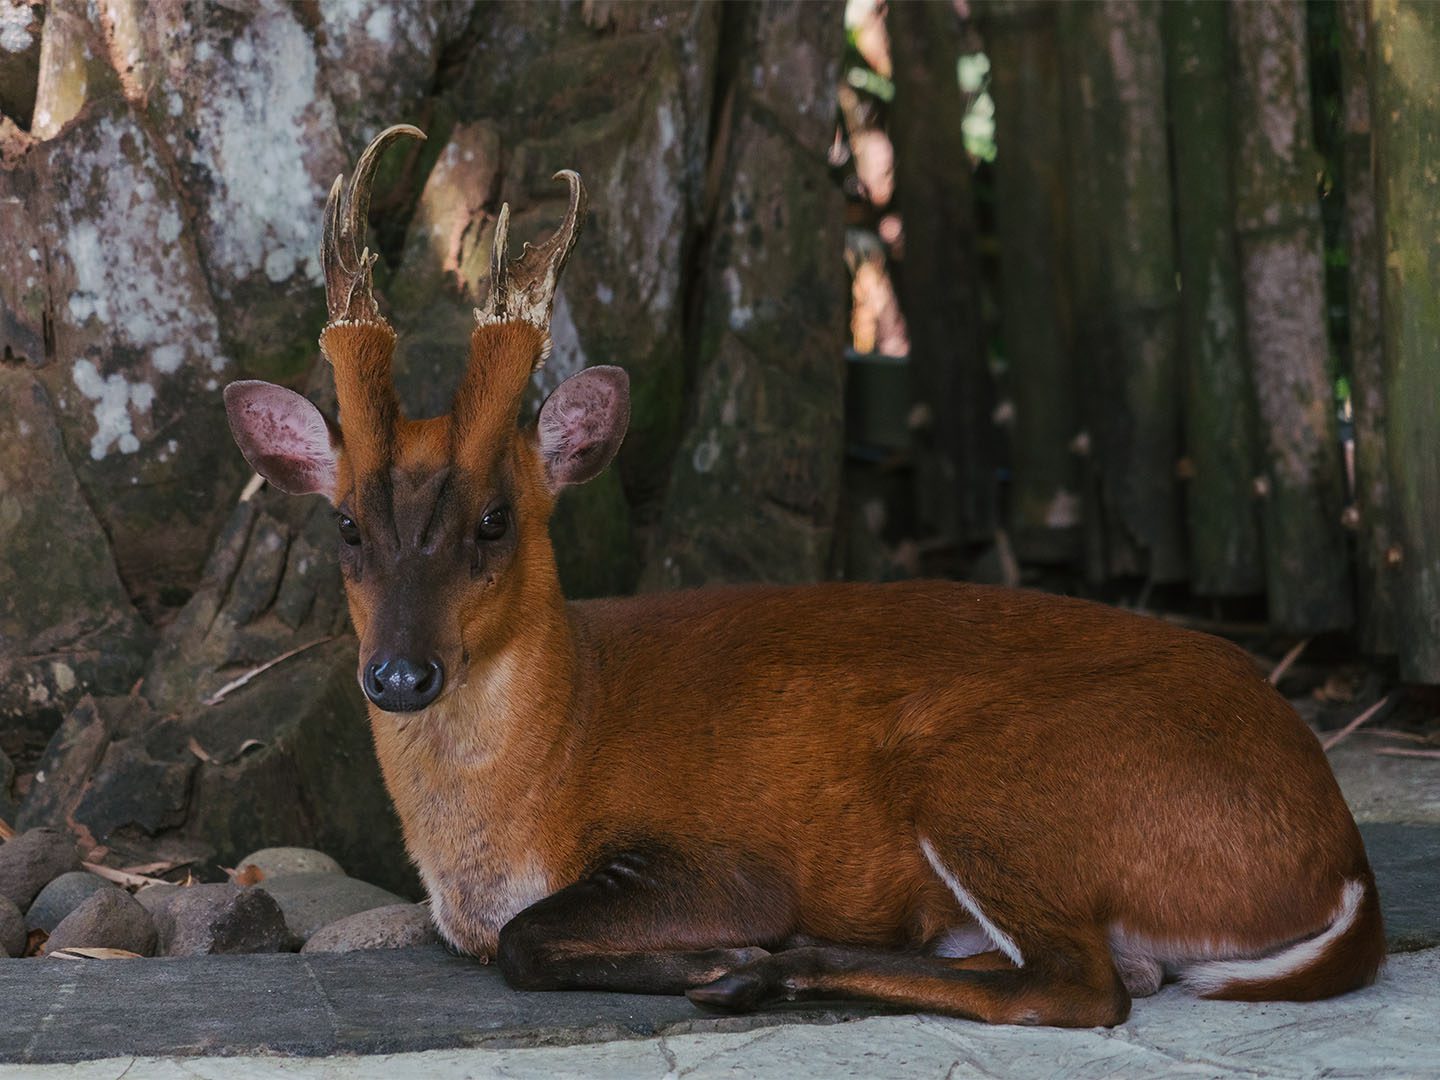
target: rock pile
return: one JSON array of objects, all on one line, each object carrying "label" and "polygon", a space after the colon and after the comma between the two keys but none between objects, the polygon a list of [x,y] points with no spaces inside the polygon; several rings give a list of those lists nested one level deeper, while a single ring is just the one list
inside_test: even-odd
[{"label": "rock pile", "polygon": [[36,827],[0,844],[0,956],[52,956],[64,950],[114,950],[139,957],[295,951],[328,952],[435,945],[440,942],[425,904],[415,904],[374,885],[347,876],[333,857],[305,848],[264,848],[240,861],[230,882],[215,884],[146,883],[135,893],[86,868],[69,833]]}]

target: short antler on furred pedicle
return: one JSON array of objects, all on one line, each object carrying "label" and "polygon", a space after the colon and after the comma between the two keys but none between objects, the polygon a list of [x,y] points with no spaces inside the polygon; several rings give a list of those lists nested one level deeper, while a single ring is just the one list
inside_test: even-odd
[{"label": "short antler on furred pedicle", "polygon": [[329,319],[320,337],[320,348],[334,372],[337,401],[345,434],[347,456],[357,477],[386,468],[393,454],[393,438],[401,412],[391,373],[396,334],[380,313],[373,293],[372,268],[378,257],[365,244],[371,188],[381,152],[401,135],[424,140],[425,134],[411,125],[394,125],[379,133],[362,153],[347,184],[342,174],[332,185],[325,212],[321,250],[325,278]]},{"label": "short antler on furred pedicle", "polygon": [[509,206],[503,204],[496,224],[492,248],[490,289],[484,305],[474,310],[476,325],[471,334],[469,365],[456,391],[453,407],[458,460],[481,461],[497,427],[514,421],[532,374],[542,367],[551,349],[549,326],[559,280],[583,227],[589,200],[578,173],[565,169],[554,176],[569,185],[569,203],[558,229],[537,245],[525,244],[518,259],[508,259]]},{"label": "short antler on furred pedicle", "polygon": [[362,153],[347,185],[343,174],[337,177],[331,188],[325,209],[321,253],[325,279],[330,325],[346,322],[384,323],[373,295],[371,270],[378,257],[362,244],[367,230],[371,189],[380,156],[389,145],[400,137],[427,138],[418,128],[403,124],[389,127],[378,134]]},{"label": "short antler on furred pedicle", "polygon": [[582,231],[588,208],[588,196],[579,175],[570,169],[554,174],[554,179],[566,181],[569,186],[569,204],[563,221],[550,237],[536,246],[526,243],[518,259],[508,260],[509,205],[503,205],[496,226],[492,248],[491,288],[484,307],[474,309],[477,325],[484,326],[518,319],[541,329],[548,329],[559,279]]}]

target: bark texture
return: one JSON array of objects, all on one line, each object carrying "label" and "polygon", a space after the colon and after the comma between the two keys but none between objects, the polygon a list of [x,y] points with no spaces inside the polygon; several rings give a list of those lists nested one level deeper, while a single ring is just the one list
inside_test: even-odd
[{"label": "bark texture", "polygon": [[1264,591],[1263,563],[1252,482],[1256,466],[1254,406],[1243,339],[1241,291],[1231,181],[1233,144],[1227,5],[1200,0],[1177,0],[1164,6],[1164,30],[1180,277],[1179,340],[1183,377],[1186,505],[1192,588],[1206,597],[1257,594]]},{"label": "bark texture", "polygon": [[831,564],[843,455],[843,329],[846,299],[840,195],[828,181],[824,157],[834,131],[834,105],[801,93],[799,87],[833,86],[838,74],[842,25],[839,5],[815,3],[727,7],[724,54],[742,67],[715,104],[719,119],[703,206],[694,354],[697,364],[693,420],[677,452],[642,586],[656,588],[740,580],[805,581],[824,575]]},{"label": "bark texture", "polygon": [[1237,154],[1235,166],[1237,229],[1245,296],[1245,335],[1261,427],[1262,471],[1260,475],[1268,597],[1272,623],[1298,634],[1347,628],[1352,617],[1350,572],[1341,522],[1344,492],[1325,325],[1320,226],[1315,181],[1317,166],[1312,137],[1303,5],[1296,0],[1259,0],[1231,6],[1231,35],[1236,62]]},{"label": "bark texture", "polygon": [[1405,644],[1400,661],[1401,678],[1418,682],[1440,682],[1440,459],[1436,439],[1440,408],[1440,302],[1434,284],[1440,280],[1440,128],[1440,84],[1436,78],[1436,57],[1440,55],[1440,29],[1428,4],[1377,0],[1373,7],[1375,132],[1384,251],[1383,323],[1390,491],[1396,535],[1396,636]]}]

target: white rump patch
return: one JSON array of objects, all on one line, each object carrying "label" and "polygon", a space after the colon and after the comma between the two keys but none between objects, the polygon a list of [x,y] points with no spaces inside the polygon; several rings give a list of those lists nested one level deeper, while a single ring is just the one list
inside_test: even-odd
[{"label": "white rump patch", "polygon": [[1014,940],[994,924],[981,909],[977,901],[942,863],[928,839],[919,837],[919,847],[933,870],[955,897],[960,904],[974,919],[988,937],[994,948],[1002,952],[1018,967],[1023,967],[1024,959]]},{"label": "white rump patch", "polygon": [[1187,965],[1180,973],[1180,981],[1200,995],[1217,992],[1233,984],[1275,980],[1302,970],[1319,960],[1332,943],[1346,933],[1355,922],[1364,893],[1364,883],[1359,880],[1345,882],[1337,910],[1329,927],[1317,936],[1295,944],[1272,955],[1260,958],[1207,961]]}]

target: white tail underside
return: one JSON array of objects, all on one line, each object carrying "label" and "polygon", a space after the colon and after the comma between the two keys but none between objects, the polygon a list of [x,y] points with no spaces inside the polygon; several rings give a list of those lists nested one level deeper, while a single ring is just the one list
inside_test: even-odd
[{"label": "white tail underside", "polygon": [[1180,981],[1199,994],[1215,993],[1232,984],[1272,980],[1300,971],[1317,961],[1336,940],[1349,930],[1356,920],[1364,893],[1364,883],[1359,880],[1345,882],[1337,909],[1328,928],[1321,933],[1268,956],[1252,959],[1236,959],[1195,962],[1184,966],[1180,972]]}]

